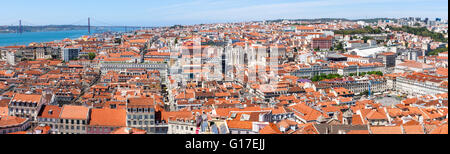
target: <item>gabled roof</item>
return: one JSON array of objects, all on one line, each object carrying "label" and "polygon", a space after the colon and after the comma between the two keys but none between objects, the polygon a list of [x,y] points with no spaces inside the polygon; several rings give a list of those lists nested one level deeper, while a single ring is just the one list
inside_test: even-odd
[{"label": "gabled roof", "polygon": [[95,126],[102,126],[121,127],[125,127],[126,125],[126,110],[124,109],[113,109],[106,108],[102,109],[92,109],[90,124],[88,125]]},{"label": "gabled roof", "polygon": [[59,118],[62,108],[58,106],[50,105],[45,105],[42,110],[42,111],[39,116],[39,117],[44,118],[51,118],[55,119]]},{"label": "gabled roof", "polygon": [[239,129],[252,130],[253,126],[253,122],[249,121],[239,121],[231,120],[233,121],[228,120],[227,122],[226,120],[228,127],[228,128],[233,129]]},{"label": "gabled roof", "polygon": [[261,134],[282,134],[281,132],[275,124],[271,123],[270,124],[266,126],[258,132]]},{"label": "gabled roof", "polygon": [[61,119],[73,119],[82,120],[86,120],[88,119],[89,109],[88,107],[80,106],[68,105],[64,105],[62,108],[61,113],[59,117]]},{"label": "gabled roof", "polygon": [[42,95],[38,95],[26,94],[22,94],[16,93],[12,99],[12,101],[19,102],[36,103],[40,103],[40,102]]},{"label": "gabled roof", "polygon": [[370,128],[371,134],[403,134],[403,132],[401,126],[371,126]]},{"label": "gabled roof", "polygon": [[448,134],[448,124],[446,124],[448,123],[444,124],[434,129],[429,133],[431,134]]},{"label": "gabled roof", "polygon": [[423,130],[422,126],[418,125],[403,125],[403,128],[405,132],[405,134],[425,134],[424,129]]}]

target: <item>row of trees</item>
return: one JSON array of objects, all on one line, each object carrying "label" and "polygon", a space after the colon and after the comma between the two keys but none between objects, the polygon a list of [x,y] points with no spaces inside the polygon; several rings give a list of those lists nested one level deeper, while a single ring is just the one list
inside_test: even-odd
[{"label": "row of trees", "polygon": [[437,55],[440,53],[448,51],[448,47],[444,48],[438,48],[434,50],[429,52],[430,53],[427,53],[428,56]]},{"label": "row of trees", "polygon": [[361,34],[379,34],[383,33],[383,31],[380,27],[376,29],[371,28],[373,27],[367,26],[365,27],[360,29],[348,30],[338,30],[333,32],[336,34],[348,35]]},{"label": "row of trees", "polygon": [[[338,74],[327,74],[329,75],[323,74],[319,74],[321,75],[317,75],[311,78],[311,81],[315,82],[320,81],[322,81],[326,79],[333,79],[340,78],[344,77]],[[383,76],[384,74],[380,71],[371,71],[369,72],[362,72],[358,75],[361,76],[370,75],[374,75]],[[358,74],[356,73],[350,73],[349,76],[355,76]]]},{"label": "row of trees", "polygon": [[[371,71],[369,72],[362,72],[358,75],[361,76],[370,75],[374,75],[383,76],[384,74],[380,71]],[[350,73],[349,76],[357,76],[357,73]]]},{"label": "row of trees", "polygon": [[448,42],[448,39],[445,38],[443,34],[430,31],[425,27],[422,27],[418,28],[406,26],[398,27],[394,27],[388,26],[389,29],[395,31],[401,31],[416,35],[427,37],[431,37],[434,41],[441,42]]},{"label": "row of trees", "polygon": [[327,74],[329,75],[323,74],[319,74],[321,75],[317,75],[312,78],[311,81],[315,82],[320,81],[327,79],[330,79],[341,78],[342,76],[338,74]]}]

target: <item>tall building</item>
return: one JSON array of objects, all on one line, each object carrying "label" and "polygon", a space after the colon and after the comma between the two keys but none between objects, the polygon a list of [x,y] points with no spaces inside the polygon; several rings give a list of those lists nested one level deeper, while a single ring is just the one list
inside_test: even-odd
[{"label": "tall building", "polygon": [[77,59],[79,55],[79,52],[82,50],[79,48],[63,48],[61,54],[62,54],[61,56],[63,61],[68,62],[71,60]]},{"label": "tall building", "polygon": [[377,55],[377,59],[382,59],[383,63],[385,66],[386,67],[395,67],[396,63],[396,53],[390,52],[384,52],[386,53],[381,53]]},{"label": "tall building", "polygon": [[319,50],[326,49],[330,49],[332,47],[333,43],[333,39],[330,35],[329,37],[314,38],[312,39],[312,43],[311,48],[314,49],[321,49]]}]

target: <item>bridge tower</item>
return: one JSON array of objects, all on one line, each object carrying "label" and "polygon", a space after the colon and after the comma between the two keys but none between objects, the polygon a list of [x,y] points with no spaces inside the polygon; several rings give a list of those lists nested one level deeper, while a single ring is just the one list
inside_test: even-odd
[{"label": "bridge tower", "polygon": [[91,30],[90,21],[90,17],[88,17],[88,33],[91,34]]},{"label": "bridge tower", "polygon": [[22,22],[23,21],[19,20],[19,26],[18,33],[21,34],[22,34],[22,30],[23,32],[22,27]]}]

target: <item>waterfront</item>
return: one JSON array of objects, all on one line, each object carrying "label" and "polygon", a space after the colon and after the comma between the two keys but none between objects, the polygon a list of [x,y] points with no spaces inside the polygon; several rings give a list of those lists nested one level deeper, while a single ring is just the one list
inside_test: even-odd
[{"label": "waterfront", "polygon": [[[89,35],[88,31],[82,29],[80,30],[56,31],[36,32],[26,32],[21,34],[15,33],[0,33],[0,47],[4,46],[27,45],[34,42],[48,42],[57,40],[61,40],[67,38],[73,39],[78,38],[85,35]],[[106,31],[121,32],[126,31],[122,28],[108,28],[106,29],[102,29],[92,30],[92,33],[101,33]]]}]

